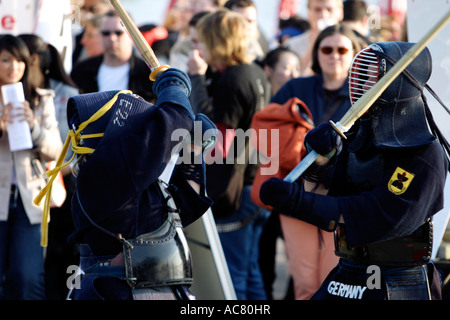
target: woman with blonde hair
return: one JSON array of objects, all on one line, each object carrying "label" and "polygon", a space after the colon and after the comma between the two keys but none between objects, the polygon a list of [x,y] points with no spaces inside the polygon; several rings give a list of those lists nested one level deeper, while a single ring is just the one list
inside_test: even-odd
[{"label": "woman with blonde hair", "polygon": [[253,58],[249,50],[249,41],[246,22],[242,15],[227,9],[219,9],[201,18],[197,25],[197,48],[192,52],[188,62],[189,72],[192,83],[191,103],[195,112],[202,112],[212,119],[222,134],[223,141],[219,141],[214,149],[214,163],[207,162],[206,172],[208,195],[215,201],[212,209],[237,298],[241,300],[252,299],[266,299],[262,278],[258,263],[259,252],[258,245],[263,227],[269,214],[251,200],[250,190],[257,167],[247,162],[243,164],[238,158],[247,152],[248,143],[239,143],[236,134],[238,129],[246,130],[250,128],[252,118],[255,112],[267,104],[270,94],[270,87],[266,76],[262,68],[252,62]]}]

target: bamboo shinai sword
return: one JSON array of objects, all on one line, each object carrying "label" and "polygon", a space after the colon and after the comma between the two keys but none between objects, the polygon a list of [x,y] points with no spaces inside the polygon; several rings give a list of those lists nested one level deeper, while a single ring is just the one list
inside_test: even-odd
[{"label": "bamboo shinai sword", "polygon": [[[428,33],[418,42],[409,49],[401,59],[371,88],[362,96],[354,104],[341,119],[339,122],[335,123],[331,121],[330,122],[335,131],[345,138],[344,133],[348,131],[352,126],[372,105],[384,91],[395,79],[422,51],[437,33],[447,24],[450,19],[450,12],[449,10]],[[292,182],[298,179],[309,166],[318,158],[319,154],[312,149],[303,159],[284,179],[284,181]]]}]

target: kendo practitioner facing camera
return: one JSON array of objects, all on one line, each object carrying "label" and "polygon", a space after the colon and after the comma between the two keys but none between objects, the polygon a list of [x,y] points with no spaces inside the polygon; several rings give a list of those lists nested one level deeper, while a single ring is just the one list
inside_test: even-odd
[{"label": "kendo practitioner facing camera", "polygon": [[[448,169],[448,144],[440,133],[433,120],[422,91],[431,74],[431,58],[429,50],[425,49],[417,57],[391,84],[364,115],[360,118],[346,134],[347,139],[341,139],[329,123],[324,123],[309,132],[305,138],[306,146],[322,155],[304,173],[302,178],[293,183],[273,178],[261,186],[260,195],[263,202],[281,212],[315,225],[322,229],[335,233],[335,251],[340,260],[316,293],[312,296],[311,300],[336,299],[390,300],[424,300],[441,298],[439,275],[430,260],[432,247],[432,216],[443,208],[444,186]],[[349,85],[352,104],[378,81],[413,44],[403,42],[375,43],[359,52],[351,65]],[[373,275],[379,275],[380,279],[368,278]]]},{"label": "kendo practitioner facing camera", "polygon": [[[202,115],[194,116],[188,98],[191,88],[189,77],[181,70],[170,68],[161,74],[153,84],[153,91],[157,97],[157,104],[153,105],[129,91],[113,91],[90,93],[72,97],[68,103],[68,118],[72,148],[78,156],[77,186],[72,201],[72,213],[76,231],[69,237],[69,241],[80,244],[80,256],[81,282],[73,289],[68,298],[74,300],[156,300],[191,299],[195,298],[188,289],[192,282],[192,263],[189,249],[182,229],[203,215],[213,202],[205,195],[204,160],[188,163],[177,163],[173,169],[169,183],[164,183],[160,178],[173,154],[186,152],[187,148],[179,147],[179,138],[173,139],[172,134],[178,129],[184,129],[186,139],[194,129],[194,123],[202,125],[202,130],[216,129],[210,120]],[[202,150],[203,140],[197,145]],[[67,149],[69,138],[64,145]]]}]

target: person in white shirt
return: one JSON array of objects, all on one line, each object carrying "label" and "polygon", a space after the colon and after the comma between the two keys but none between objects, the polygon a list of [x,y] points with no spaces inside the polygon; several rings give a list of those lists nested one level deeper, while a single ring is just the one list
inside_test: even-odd
[{"label": "person in white shirt", "polygon": [[103,16],[101,20],[100,29],[104,51],[103,55],[84,60],[74,66],[70,76],[80,89],[81,93],[86,93],[115,90],[130,90],[139,95],[149,102],[154,102],[155,97],[152,91],[152,83],[149,79],[150,69],[143,59],[138,56],[134,49],[132,39],[127,33],[120,18],[113,9]]}]

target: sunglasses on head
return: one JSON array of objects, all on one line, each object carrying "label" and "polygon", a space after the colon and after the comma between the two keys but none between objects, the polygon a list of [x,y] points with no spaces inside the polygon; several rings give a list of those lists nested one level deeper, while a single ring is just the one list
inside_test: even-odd
[{"label": "sunglasses on head", "polygon": [[[320,49],[322,53],[327,55],[332,53],[333,52],[335,48],[327,46],[323,47],[320,48]],[[349,49],[344,47],[340,47],[336,48],[338,53],[341,55],[343,55],[349,52]]]},{"label": "sunglasses on head", "polygon": [[108,36],[112,33],[114,33],[118,36],[120,36],[125,32],[122,30],[118,30],[112,31],[106,30],[102,30],[101,33],[104,36]]}]

